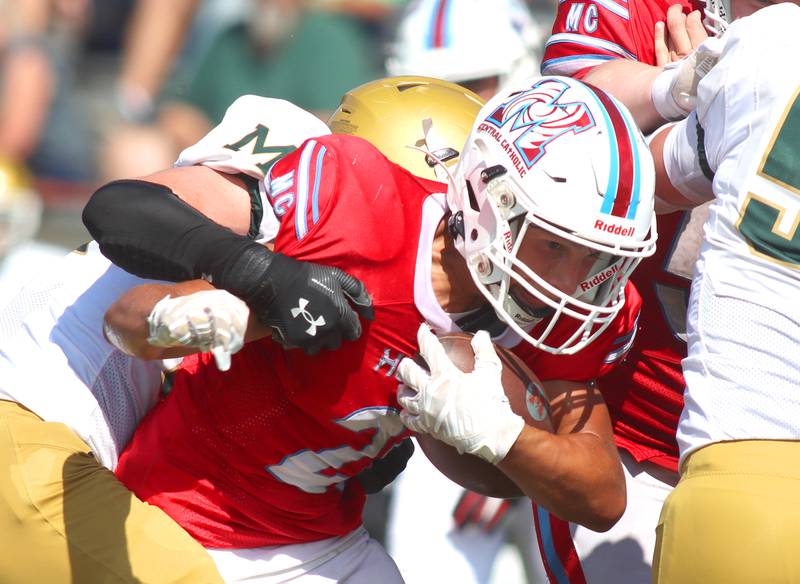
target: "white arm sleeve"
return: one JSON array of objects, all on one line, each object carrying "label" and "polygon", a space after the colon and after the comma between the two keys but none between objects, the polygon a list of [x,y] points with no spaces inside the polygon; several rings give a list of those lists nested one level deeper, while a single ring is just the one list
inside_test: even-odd
[{"label": "white arm sleeve", "polygon": [[699,141],[698,132],[698,120],[694,111],[685,119],[673,125],[665,140],[663,152],[664,164],[671,183],[687,200],[698,204],[713,199],[712,180],[705,175],[703,168],[704,163],[708,173],[713,172],[705,158],[704,147]]},{"label": "white arm sleeve", "polygon": [[285,100],[248,95],[240,97],[229,106],[221,122],[195,144],[182,151],[174,166],[204,165],[226,173],[243,173],[260,180],[264,178],[266,168],[281,155],[298,147],[309,138],[330,134],[328,127],[317,117]]}]

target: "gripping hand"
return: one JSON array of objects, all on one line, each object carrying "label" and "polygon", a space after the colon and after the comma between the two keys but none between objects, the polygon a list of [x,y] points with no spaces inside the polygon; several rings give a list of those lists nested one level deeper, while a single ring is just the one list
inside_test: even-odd
[{"label": "gripping hand", "polygon": [[324,349],[334,350],[340,346],[343,340],[353,341],[359,338],[362,331],[359,314],[370,321],[373,317],[372,302],[362,282],[339,269],[296,260],[280,253],[275,253],[260,245],[254,244],[242,252],[226,271],[222,282],[215,284],[238,295],[252,308],[261,323],[273,329],[273,338],[288,348],[301,348],[310,356]]},{"label": "gripping hand", "polygon": [[687,56],[680,60],[667,64],[653,83],[651,91],[653,105],[662,117],[668,121],[678,120],[683,118],[695,109],[697,98],[697,87],[699,83],[717,62],[719,58],[722,46],[721,39],[714,37],[709,37]]},{"label": "gripping hand", "polygon": [[401,419],[411,431],[428,434],[456,448],[458,452],[476,455],[493,464],[497,464],[504,458],[524,427],[523,419],[513,413],[501,383],[502,364],[494,349],[488,333],[481,331],[474,336],[471,343],[475,355],[472,373],[464,373],[453,364],[436,336],[423,323],[418,332],[418,340],[421,354],[429,366],[430,373],[409,358],[402,360],[397,371],[403,383],[398,388],[398,401],[402,408]]},{"label": "gripping hand", "polygon": [[160,347],[193,347],[203,352],[210,352],[214,355],[217,366],[222,371],[226,371],[230,368],[231,356],[242,348],[249,314],[249,309],[243,301],[227,292],[219,290],[197,292],[186,296],[173,298],[168,295],[156,304],[148,317],[149,335],[148,342],[152,345]]}]

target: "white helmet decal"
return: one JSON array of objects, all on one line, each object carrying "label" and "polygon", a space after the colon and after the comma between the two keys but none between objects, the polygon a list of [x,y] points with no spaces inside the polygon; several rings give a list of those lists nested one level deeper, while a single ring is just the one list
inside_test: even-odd
[{"label": "white helmet decal", "polygon": [[567,132],[578,133],[593,127],[595,123],[590,110],[582,103],[562,103],[560,99],[569,86],[560,79],[550,78],[534,84],[530,90],[513,95],[509,101],[500,105],[486,117],[485,123],[501,128],[511,123],[509,134],[513,139],[512,143],[528,170],[543,155],[547,144]]}]

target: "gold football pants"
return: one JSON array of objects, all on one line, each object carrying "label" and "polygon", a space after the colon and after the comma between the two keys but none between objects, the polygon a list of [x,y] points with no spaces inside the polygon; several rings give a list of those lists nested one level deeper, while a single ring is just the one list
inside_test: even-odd
[{"label": "gold football pants", "polygon": [[188,583],[222,583],[213,561],[203,548],[161,510],[140,501],[118,481],[114,475],[95,460],[85,442],[64,424],[45,422],[25,408],[11,401],[0,401],[0,582],[11,584],[39,583]]},{"label": "gold football pants", "polygon": [[692,453],[685,462],[681,480],[665,501],[659,521],[653,567],[653,581],[659,584],[777,584],[800,583],[800,441],[749,440],[715,443]]}]

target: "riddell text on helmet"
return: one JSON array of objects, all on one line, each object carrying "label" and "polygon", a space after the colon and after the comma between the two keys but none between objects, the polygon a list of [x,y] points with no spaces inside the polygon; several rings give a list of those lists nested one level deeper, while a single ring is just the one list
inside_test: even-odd
[{"label": "riddell text on helmet", "polygon": [[586,292],[603,283],[620,270],[620,263],[618,262],[608,268],[596,274],[592,277],[580,283],[581,292]]},{"label": "riddell text on helmet", "polygon": [[598,230],[617,235],[625,236],[634,235],[634,226],[626,227],[617,224],[607,223],[599,219],[595,221],[594,228]]}]

